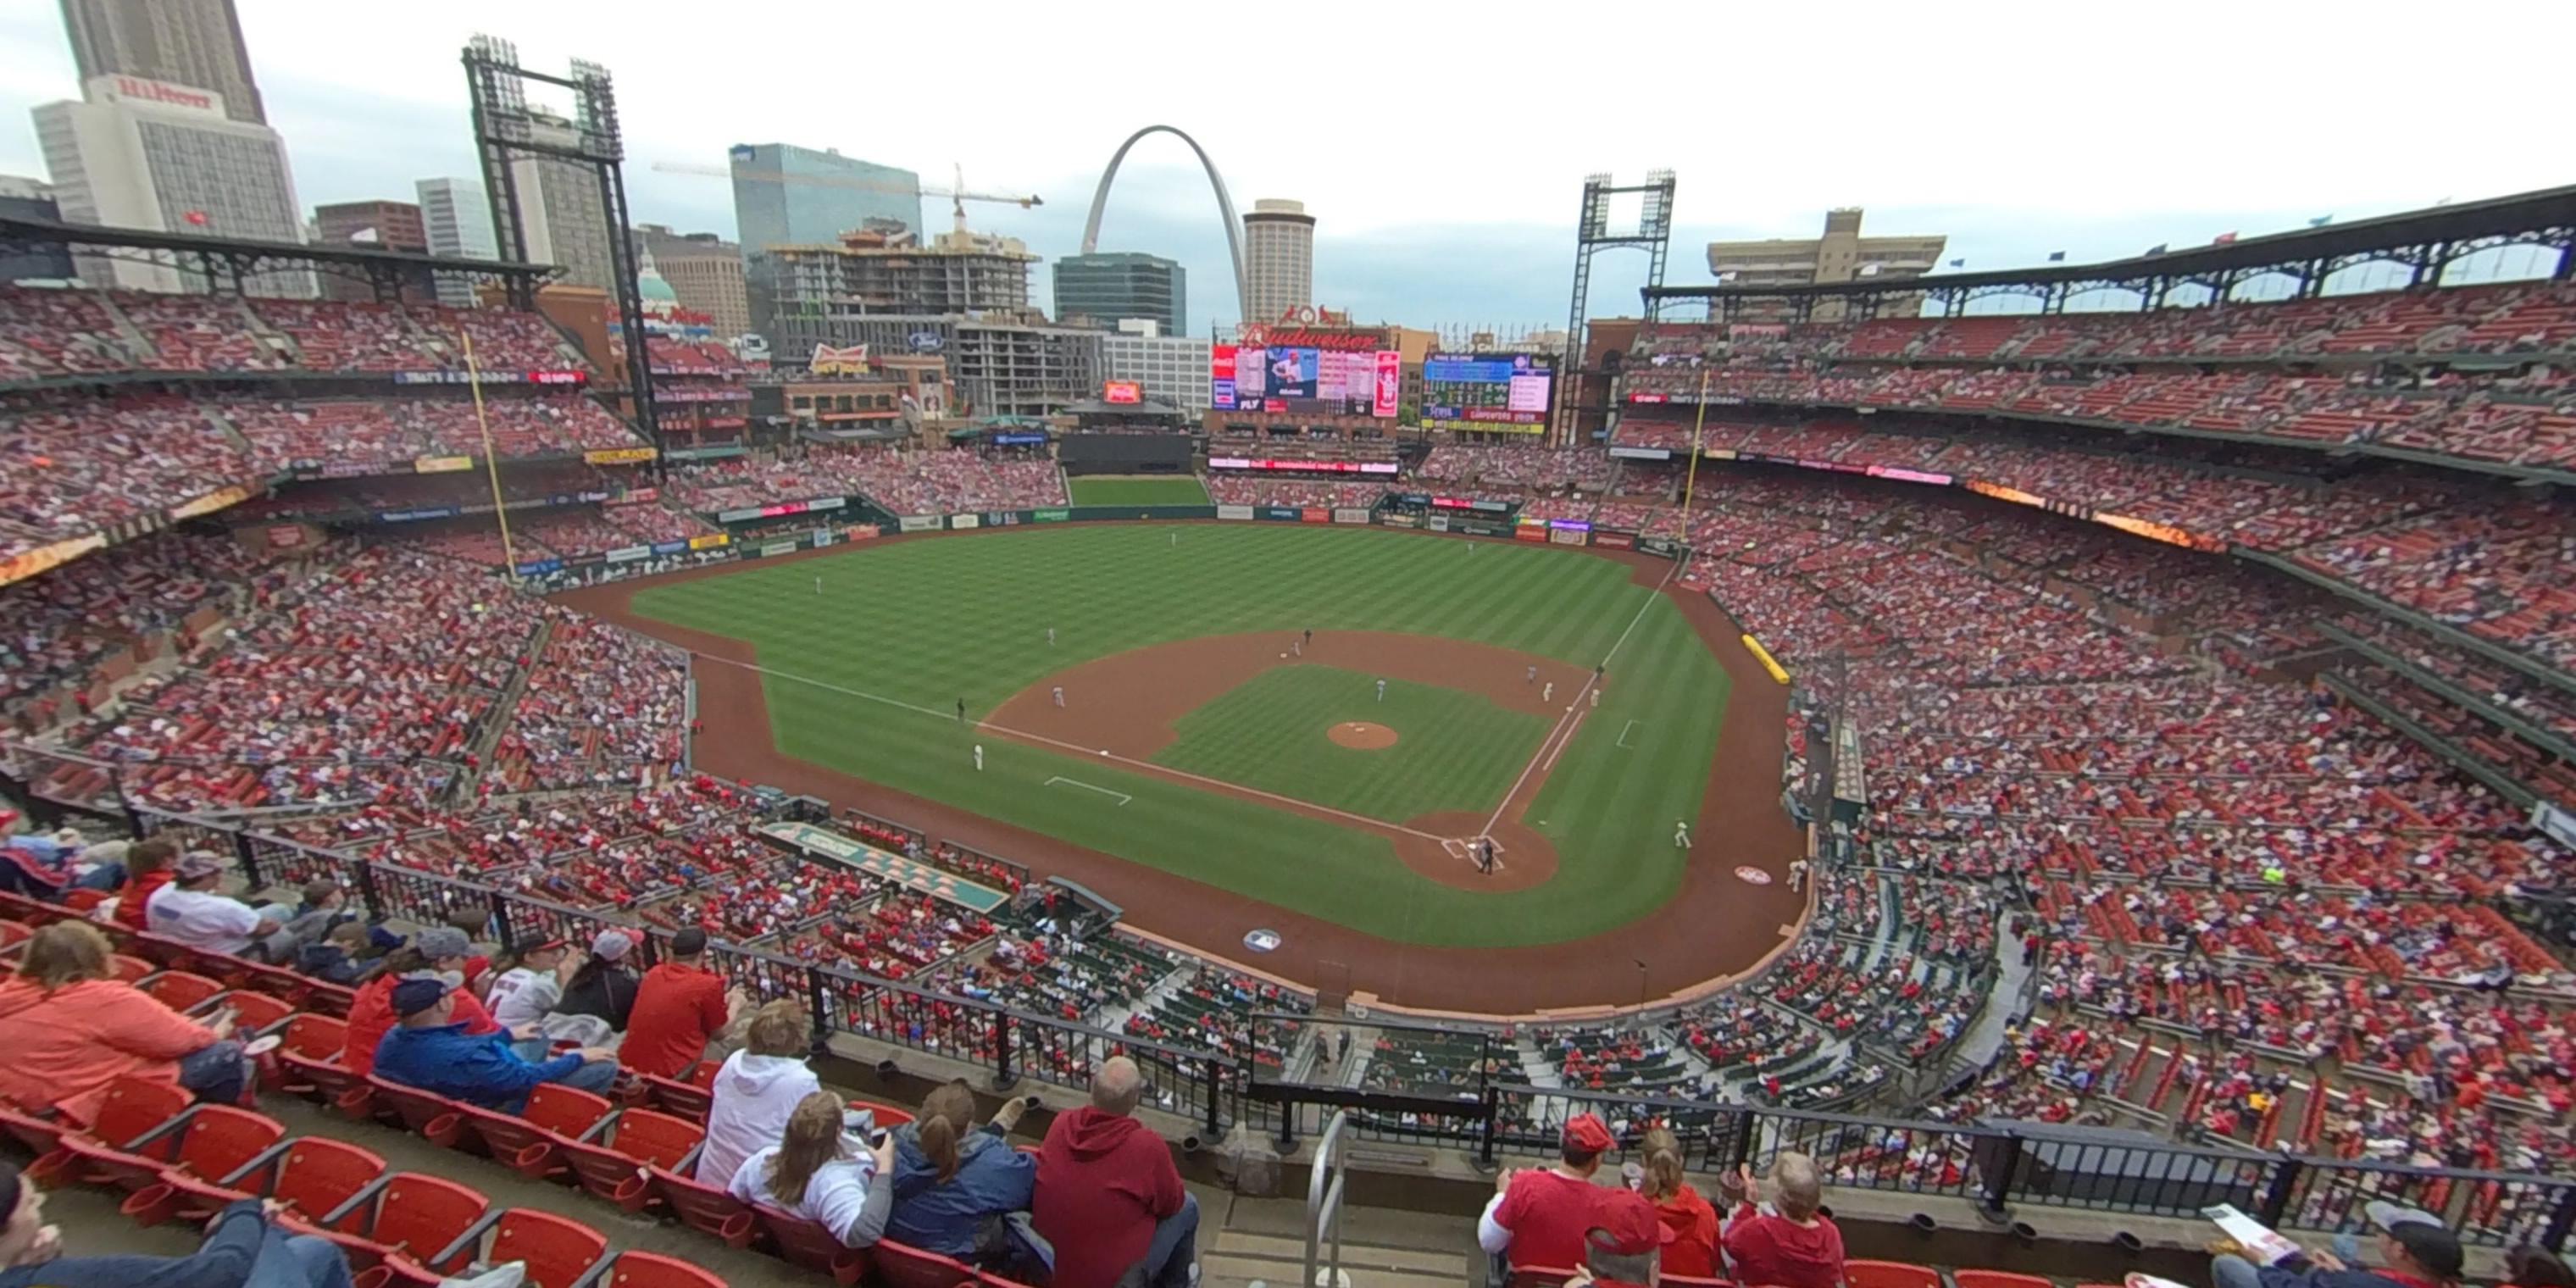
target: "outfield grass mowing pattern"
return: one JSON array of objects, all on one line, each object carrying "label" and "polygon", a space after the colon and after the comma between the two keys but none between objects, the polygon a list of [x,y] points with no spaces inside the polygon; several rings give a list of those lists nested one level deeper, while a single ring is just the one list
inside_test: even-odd
[{"label": "outfield grass mowing pattern", "polygon": [[1212,501],[1203,484],[1194,476],[1172,477],[1133,476],[1092,476],[1067,479],[1072,504],[1088,506],[1211,505]]},{"label": "outfield grass mowing pattern", "polygon": [[[779,564],[748,562],[724,576],[643,588],[632,599],[638,614],[748,641],[758,649],[773,734],[785,754],[1400,942],[1463,948],[1548,943],[1611,930],[1660,906],[1678,885],[1682,857],[1669,844],[1674,819],[1697,814],[1728,681],[1676,608],[1628,580],[1626,565],[1572,550],[1447,540],[1368,528],[1198,524],[1038,527],[903,542]],[[1531,813],[1562,854],[1556,879],[1512,894],[1458,889],[1413,875],[1384,838],[1119,768],[1113,764],[983,735],[988,768],[976,773],[970,751],[980,736],[947,715],[962,696],[976,717],[1048,674],[1090,659],[1161,642],[1232,632],[1362,629],[1450,636],[1593,666],[1634,621],[1597,709],[1589,712]],[[1048,779],[1067,779],[1131,797],[1117,798]],[[925,712],[849,695],[840,688],[875,695]]]},{"label": "outfield grass mowing pattern", "polygon": [[[1477,693],[1391,679],[1383,702],[1376,701],[1376,677],[1330,665],[1294,664],[1270,668],[1176,721],[1177,739],[1153,757],[1154,763],[1397,824],[1435,810],[1486,812],[1499,806],[1551,725],[1547,718],[1503,708]],[[1362,751],[1335,744],[1328,736],[1329,727],[1348,720],[1382,724],[1399,734],[1395,746]]]}]

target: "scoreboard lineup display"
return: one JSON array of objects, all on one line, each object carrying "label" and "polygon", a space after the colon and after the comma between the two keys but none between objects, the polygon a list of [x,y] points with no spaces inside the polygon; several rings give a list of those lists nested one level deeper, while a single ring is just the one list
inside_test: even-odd
[{"label": "scoreboard lineup display", "polygon": [[1211,404],[1215,409],[1371,417],[1396,416],[1401,354],[1390,350],[1214,345],[1211,352]]},{"label": "scoreboard lineup display", "polygon": [[1551,405],[1554,359],[1545,355],[1515,354],[1434,354],[1428,356],[1423,367],[1422,415],[1425,420],[1463,422],[1460,427],[1537,433],[1546,423]]}]

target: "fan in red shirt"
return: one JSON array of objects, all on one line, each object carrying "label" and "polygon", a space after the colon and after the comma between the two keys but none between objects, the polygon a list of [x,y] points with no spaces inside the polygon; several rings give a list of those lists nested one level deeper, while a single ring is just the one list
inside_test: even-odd
[{"label": "fan in red shirt", "polygon": [[1661,1262],[1670,1255],[1674,1232],[1661,1218],[1655,1205],[1636,1192],[1623,1188],[1602,1191],[1585,1243],[1585,1261],[1568,1283],[1568,1288],[1656,1288],[1663,1268]]},{"label": "fan in red shirt", "polygon": [[672,941],[673,958],[650,969],[640,982],[620,1053],[621,1064],[640,1074],[682,1080],[702,1057],[710,1039],[726,1028],[748,998],[739,990],[728,991],[722,978],[702,965],[709,938],[701,927],[683,928]]},{"label": "fan in red shirt", "polygon": [[1660,1257],[1662,1272],[1697,1278],[1717,1278],[1716,1249],[1720,1226],[1714,1207],[1685,1180],[1681,1149],[1677,1138],[1668,1130],[1658,1126],[1647,1133],[1642,1142],[1644,1179],[1639,1192],[1650,1204],[1669,1237]]},{"label": "fan in red shirt", "polygon": [[172,865],[177,855],[177,847],[165,838],[149,838],[131,845],[126,856],[127,881],[119,891],[113,917],[116,923],[136,932],[148,930],[146,911],[151,896],[173,879]]},{"label": "fan in red shirt", "polygon": [[1596,1115],[1579,1114],[1567,1122],[1560,1136],[1560,1164],[1550,1169],[1505,1170],[1497,1179],[1497,1193],[1479,1220],[1478,1243],[1487,1253],[1505,1256],[1514,1268],[1570,1269],[1584,1264],[1585,1235],[1592,1229],[1604,1191],[1591,1182],[1602,1155],[1614,1144],[1608,1129]]},{"label": "fan in red shirt", "polygon": [[1755,1207],[1759,1189],[1750,1167],[1743,1164],[1723,1189],[1742,1200],[1724,1229],[1723,1248],[1735,1267],[1734,1282],[1794,1288],[1839,1288],[1843,1280],[1845,1254],[1839,1232],[1831,1218],[1821,1214],[1821,1184],[1813,1159],[1797,1152],[1783,1152],[1776,1158],[1771,1172],[1778,1192],[1771,1212]]}]

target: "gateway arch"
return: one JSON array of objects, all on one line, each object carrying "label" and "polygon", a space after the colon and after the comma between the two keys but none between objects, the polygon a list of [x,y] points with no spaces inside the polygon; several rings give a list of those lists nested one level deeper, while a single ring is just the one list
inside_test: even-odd
[{"label": "gateway arch", "polygon": [[1105,169],[1091,204],[1081,243],[1081,254],[1096,254],[1100,225],[1111,186],[1127,151],[1146,136],[1160,132],[1172,134],[1189,146],[1203,165],[1217,199],[1224,224],[1238,300],[1238,317],[1250,322],[1246,273],[1242,249],[1240,222],[1227,189],[1213,162],[1193,138],[1176,127],[1161,124],[1147,126],[1130,135],[1118,148]]}]

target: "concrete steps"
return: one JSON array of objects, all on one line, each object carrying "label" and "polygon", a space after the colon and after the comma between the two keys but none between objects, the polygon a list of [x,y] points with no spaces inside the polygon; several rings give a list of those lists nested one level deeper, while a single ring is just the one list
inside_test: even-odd
[{"label": "concrete steps", "polygon": [[[1303,1277],[1304,1244],[1300,1238],[1227,1229],[1218,1232],[1212,1242],[1203,1240],[1199,1249],[1203,1288],[1294,1288]],[[1328,1288],[1459,1288],[1466,1280],[1468,1268],[1463,1254],[1355,1243],[1346,1239],[1342,1248],[1340,1278]],[[1319,1263],[1329,1262],[1330,1248],[1319,1248]],[[1326,1273],[1320,1263],[1318,1279]]]}]

